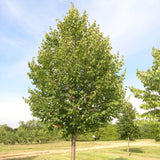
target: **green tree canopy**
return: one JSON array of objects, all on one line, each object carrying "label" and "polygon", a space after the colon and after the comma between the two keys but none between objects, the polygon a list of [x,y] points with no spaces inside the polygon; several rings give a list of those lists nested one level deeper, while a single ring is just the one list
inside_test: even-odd
[{"label": "green tree canopy", "polygon": [[136,111],[133,107],[133,106],[130,102],[126,102],[125,107],[124,107],[121,115],[118,119],[117,125],[118,133],[120,134],[121,138],[121,139],[125,139],[129,137],[129,139],[133,139],[137,137],[138,137],[138,128],[136,124],[135,125],[136,115]]},{"label": "green tree canopy", "polygon": [[132,91],[136,98],[142,99],[144,103],[140,105],[140,109],[141,108],[147,111],[145,113],[140,116],[145,117],[146,117],[160,120],[160,50],[155,48],[154,47],[151,53],[153,57],[153,64],[151,68],[146,71],[141,71],[137,70],[137,75],[138,79],[140,79],[143,84],[144,88],[144,90],[133,88],[135,87],[130,87],[131,92]]},{"label": "green tree canopy", "polygon": [[33,89],[29,89],[30,96],[25,100],[30,106],[33,115],[45,122],[49,127],[56,126],[62,129],[64,135],[70,135],[75,136],[86,131],[97,127],[106,121],[109,121],[118,114],[124,97],[123,83],[124,75],[119,73],[123,65],[123,60],[119,61],[119,54],[113,55],[111,53],[111,45],[108,37],[104,37],[96,23],[90,24],[88,20],[87,14],[85,11],[81,17],[79,11],[72,6],[67,15],[63,18],[63,22],[58,20],[57,29],[53,30],[50,26],[50,32],[45,35],[38,53],[37,60],[33,59],[29,64],[30,71],[28,74],[30,79],[32,79],[32,84],[36,87]]}]

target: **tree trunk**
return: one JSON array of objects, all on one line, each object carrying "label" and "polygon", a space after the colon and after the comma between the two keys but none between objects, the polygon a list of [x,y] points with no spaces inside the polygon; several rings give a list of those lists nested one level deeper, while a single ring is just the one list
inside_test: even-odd
[{"label": "tree trunk", "polygon": [[74,135],[72,135],[71,149],[71,160],[75,160],[75,156],[76,146],[76,139]]},{"label": "tree trunk", "polygon": [[129,157],[129,144],[130,140],[128,135],[128,142],[127,153]]}]

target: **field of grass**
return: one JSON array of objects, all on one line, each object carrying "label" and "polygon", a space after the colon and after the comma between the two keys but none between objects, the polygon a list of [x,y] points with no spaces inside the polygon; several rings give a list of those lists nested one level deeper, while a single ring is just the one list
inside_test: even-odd
[{"label": "field of grass", "polygon": [[[156,160],[160,159],[160,143],[158,143],[153,140],[138,140],[130,143],[130,155],[128,158],[126,151],[127,145],[127,141],[118,141],[98,142],[77,142],[77,145],[76,160],[139,160]],[[19,160],[70,160],[70,143],[68,140],[67,142],[57,141],[57,142],[46,144],[41,144],[19,145],[0,145],[0,160],[3,159],[7,158],[8,155],[10,155],[9,159],[10,158]],[[16,154],[21,154],[22,157],[18,156],[16,158]],[[30,156],[32,156],[27,158],[28,154]]]}]

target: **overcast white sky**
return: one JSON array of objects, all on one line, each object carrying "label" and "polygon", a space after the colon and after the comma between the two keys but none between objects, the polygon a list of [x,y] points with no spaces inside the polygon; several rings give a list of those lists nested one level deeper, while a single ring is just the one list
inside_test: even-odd
[{"label": "overcast white sky", "polygon": [[[28,67],[28,61],[31,61],[33,56],[37,56],[38,48],[40,45],[45,32],[48,32],[50,26],[56,29],[56,19],[62,19],[63,17],[68,11],[70,7],[70,1],[68,0],[0,0],[0,76],[0,124],[7,124],[12,127],[17,127],[19,121],[26,121],[32,119],[31,113],[28,105],[24,103],[22,96],[28,96],[27,90],[31,85],[27,75]],[[125,61],[125,67],[127,70],[125,85],[130,86],[134,86],[138,88],[142,88],[142,85],[136,76],[136,69],[145,70],[149,68],[152,64],[152,57],[150,53],[153,46],[160,49],[160,8],[159,10],[160,0],[84,0],[72,0],[76,6],[82,14],[85,9],[87,11],[89,19],[92,22],[96,20],[105,36],[110,36],[111,42],[113,49],[113,53],[119,51],[121,55],[124,55]],[[130,100],[137,109],[140,101],[133,98],[133,95]]]}]

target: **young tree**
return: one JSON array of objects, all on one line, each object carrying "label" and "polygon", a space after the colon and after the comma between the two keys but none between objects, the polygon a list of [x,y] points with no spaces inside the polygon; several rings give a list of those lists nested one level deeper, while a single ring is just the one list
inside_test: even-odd
[{"label": "young tree", "polygon": [[154,47],[151,53],[153,57],[153,64],[151,68],[146,71],[141,71],[137,70],[137,75],[138,79],[140,79],[144,86],[145,90],[135,89],[137,88],[131,87],[130,88],[131,92],[132,91],[136,98],[142,99],[144,103],[139,107],[147,111],[141,116],[152,118],[160,119],[160,50],[155,48]]},{"label": "young tree", "polygon": [[135,123],[134,121],[136,120],[136,110],[135,110],[130,102],[126,102],[126,105],[123,110],[122,115],[118,118],[117,127],[118,133],[120,134],[121,138],[122,139],[126,139],[127,137],[128,141],[128,143],[127,152],[129,156],[129,144],[130,140],[132,140],[138,136],[139,131],[138,127]]},{"label": "young tree", "polygon": [[125,74],[126,73],[120,74],[120,72],[124,62],[119,60],[119,54],[113,55],[111,53],[111,47],[109,38],[103,36],[95,22],[91,25],[88,21],[88,17],[85,11],[81,17],[78,11],[72,4],[72,6],[68,13],[64,18],[62,22],[58,20],[57,29],[53,30],[50,27],[50,32],[44,36],[46,37],[42,42],[37,58],[37,63],[34,59],[29,64],[30,71],[28,74],[30,79],[32,79],[32,84],[35,85],[35,89],[29,89],[30,96],[25,100],[30,106],[33,116],[36,116],[48,125],[48,127],[59,127],[63,132],[64,136],[72,135],[72,152],[71,157],[75,160],[75,153],[76,135],[83,133],[92,128],[98,128],[103,123],[110,120],[118,115],[125,93],[123,87],[123,82]]},{"label": "young tree", "polygon": [[[149,120],[154,120],[158,127],[159,124],[157,124],[160,119],[160,50],[155,48],[153,48],[151,53],[153,57],[153,64],[150,69],[149,69],[146,71],[141,71],[137,70],[137,76],[141,81],[142,82],[145,89],[144,90],[133,88],[135,87],[130,87],[131,92],[132,91],[136,98],[142,99],[144,103],[140,105],[140,109],[141,108],[147,111],[141,115],[141,117],[145,117],[151,119]],[[157,132],[160,133],[160,131]]]}]

